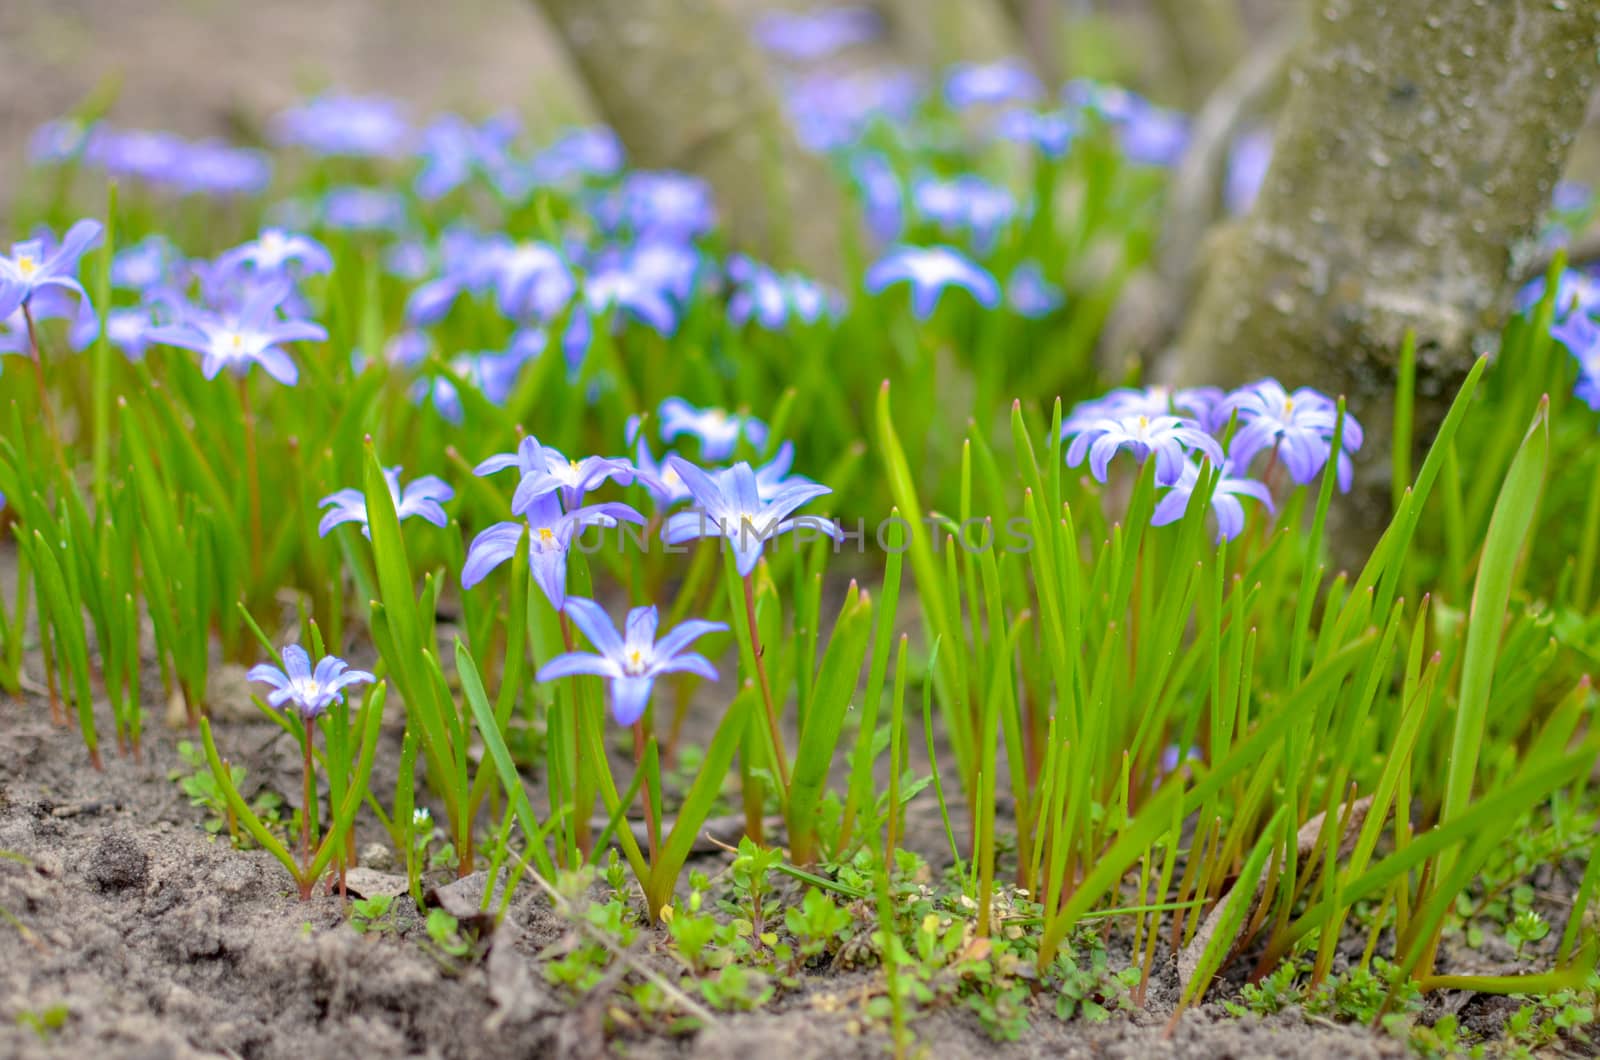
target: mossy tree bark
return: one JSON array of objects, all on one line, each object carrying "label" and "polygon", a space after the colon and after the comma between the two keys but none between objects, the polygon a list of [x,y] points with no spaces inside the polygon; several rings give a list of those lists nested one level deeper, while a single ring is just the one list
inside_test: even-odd
[{"label": "mossy tree bark", "polygon": [[1009,11],[993,0],[879,0],[879,8],[888,20],[896,36],[905,42],[910,53],[925,65],[938,69],[960,62],[988,62],[1023,54],[1019,33]]},{"label": "mossy tree bark", "polygon": [[853,223],[840,186],[824,160],[803,150],[797,143],[759,53],[744,25],[719,0],[534,0],[564,44],[600,114],[620,136],[633,166],[688,171],[708,180],[735,245],[779,265],[796,266],[835,282],[841,279],[845,226]]},{"label": "mossy tree bark", "polygon": [[1174,383],[1235,385],[1263,375],[1346,395],[1367,429],[1362,496],[1346,509],[1347,533],[1367,541],[1386,516],[1388,450],[1398,350],[1408,328],[1418,335],[1417,423],[1424,435],[1435,425],[1477,352],[1490,348],[1508,306],[1513,264],[1558,179],[1591,94],[1600,44],[1600,3],[1595,0],[1319,0],[1311,6],[1311,32],[1295,66],[1268,176],[1250,215],[1215,234],[1200,264],[1205,276],[1178,340],[1157,373]]}]

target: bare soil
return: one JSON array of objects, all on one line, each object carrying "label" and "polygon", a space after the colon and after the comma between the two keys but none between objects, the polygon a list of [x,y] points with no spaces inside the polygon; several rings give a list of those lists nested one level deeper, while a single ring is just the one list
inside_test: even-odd
[{"label": "bare soil", "polygon": [[[0,1056],[297,1057],[313,1056],[658,1056],[743,1057],[762,1051],[781,1056],[840,1058],[883,1054],[888,1044],[882,1032],[862,1028],[861,1003],[873,973],[817,974],[761,1012],[719,1016],[717,1024],[685,1039],[637,1032],[606,1036],[608,991],[578,999],[547,985],[536,960],[540,952],[559,952],[571,929],[532,888],[519,889],[511,914],[474,961],[452,970],[424,950],[421,915],[407,897],[397,900],[394,933],[361,935],[349,927],[336,895],[299,902],[284,871],[264,851],[237,851],[202,830],[204,811],[191,806],[168,773],[181,767],[172,732],[152,732],[143,763],[109,753],[104,773],[91,770],[75,733],[50,727],[43,699],[0,705],[0,849],[23,860],[0,859],[0,904],[21,926],[0,926]],[[1149,1011],[1116,1014],[1106,1025],[1064,1024],[1041,1014],[1034,1034],[1015,1044],[995,1043],[963,1009],[936,1013],[914,1025],[916,1036],[936,1056],[1103,1056],[1107,1057],[1392,1056],[1404,1053],[1397,1043],[1361,1029],[1307,1023],[1297,1016],[1236,1020],[1210,1005],[1186,1017],[1172,1041],[1161,1038],[1176,982],[1169,969],[1153,987]],[[281,751],[265,723],[235,722],[219,730],[224,753],[257,776],[275,776]],[[16,1019],[61,1005],[69,1012],[65,1025],[43,1039]],[[654,937],[639,958],[670,970]],[[719,855],[700,862],[709,873],[720,869]]]}]

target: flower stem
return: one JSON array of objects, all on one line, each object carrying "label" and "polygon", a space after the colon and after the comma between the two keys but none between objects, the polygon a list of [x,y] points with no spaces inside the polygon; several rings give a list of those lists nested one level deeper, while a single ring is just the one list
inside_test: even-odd
[{"label": "flower stem", "polygon": [[313,751],[314,727],[313,719],[304,718],[303,762],[304,798],[302,817],[303,872],[308,873],[311,867],[312,839],[311,835],[313,807],[315,797]]},{"label": "flower stem", "polygon": [[757,625],[753,581],[747,574],[743,580],[747,620],[751,641],[752,653],[763,698],[767,722],[772,742],[784,804],[786,807],[790,782],[789,768],[776,712],[764,662],[764,650]]},{"label": "flower stem", "polygon": [[260,485],[256,443],[256,425],[247,375],[239,375],[238,384],[244,421],[247,485],[249,497],[250,529],[252,552],[252,570],[259,574],[262,557]]},{"label": "flower stem", "polygon": [[[653,797],[648,772],[640,787],[640,796],[646,825],[648,845],[651,867],[655,866],[658,860],[658,832],[653,809]],[[636,769],[645,770],[646,736],[642,717],[632,725],[633,732]]]},{"label": "flower stem", "polygon": [[64,476],[68,474],[64,452],[63,443],[49,398],[35,322],[28,304],[24,302],[22,306],[29,342],[30,357],[33,367],[38,400],[54,450]]},{"label": "flower stem", "polygon": [[[575,811],[573,817],[575,842],[581,859],[587,859],[590,852],[591,836],[586,807],[582,805],[581,793],[582,739],[579,729],[582,719],[579,703],[579,684],[575,675],[571,680],[571,707],[570,720],[573,756],[572,765],[572,781]],[[569,618],[564,611],[557,611],[565,650],[570,653],[574,651],[575,647]]]}]

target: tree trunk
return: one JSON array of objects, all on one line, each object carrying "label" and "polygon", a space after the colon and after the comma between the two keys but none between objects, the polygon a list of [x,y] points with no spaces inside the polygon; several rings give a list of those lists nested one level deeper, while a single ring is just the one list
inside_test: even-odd
[{"label": "tree trunk", "polygon": [[1420,435],[1430,434],[1477,351],[1491,347],[1508,305],[1513,259],[1548,201],[1590,97],[1600,39],[1600,4],[1593,0],[1315,0],[1310,37],[1297,64],[1265,184],[1248,218],[1213,235],[1198,296],[1159,374],[1176,383],[1235,385],[1263,375],[1344,395],[1367,430],[1359,497],[1346,509],[1345,532],[1368,542],[1387,515],[1387,461],[1398,350],[1408,328],[1418,337],[1417,422]]},{"label": "tree trunk", "polygon": [[758,51],[744,25],[718,0],[535,0],[570,54],[598,111],[620,137],[634,167],[684,170],[707,180],[735,245],[779,265],[796,266],[835,282],[841,279],[843,227],[850,222],[840,187],[824,160],[803,150],[796,141]]},{"label": "tree trunk", "polygon": [[891,24],[894,33],[923,65],[939,70],[958,62],[988,62],[1022,55],[1022,50],[1009,13],[993,0],[879,0],[880,9]]}]

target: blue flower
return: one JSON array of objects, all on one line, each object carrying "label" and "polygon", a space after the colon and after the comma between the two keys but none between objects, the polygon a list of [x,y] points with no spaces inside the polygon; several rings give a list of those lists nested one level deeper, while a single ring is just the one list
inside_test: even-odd
[{"label": "blue flower", "polygon": [[279,113],[274,124],[275,139],[282,145],[302,147],[314,153],[327,156],[396,157],[404,151],[412,136],[412,130],[398,103],[386,98],[330,94],[319,97]]},{"label": "blue flower", "polygon": [[612,715],[619,724],[634,725],[644,714],[655,677],[672,673],[692,673],[713,681],[717,680],[717,671],[706,657],[687,650],[697,638],[729,629],[725,623],[700,620],[687,620],[657,640],[658,613],[654,606],[638,607],[629,611],[621,635],[604,609],[590,599],[574,598],[567,600],[563,608],[599,653],[570,652],[553,658],[536,674],[539,682],[579,675],[598,675],[608,680]]},{"label": "blue flower", "polygon": [[[1572,313],[1592,316],[1600,314],[1600,281],[1591,273],[1567,267],[1559,274],[1553,306],[1553,319],[1559,322]],[[1519,312],[1528,313],[1541,302],[1546,290],[1546,278],[1540,276],[1524,286],[1517,296],[1516,304]]]},{"label": "blue flower", "polygon": [[406,222],[407,209],[404,197],[395,192],[374,188],[352,186],[330,189],[322,200],[322,213],[324,224],[331,229],[345,231],[398,231]]},{"label": "blue flower", "polygon": [[463,226],[454,226],[444,232],[439,242],[442,271],[438,278],[420,286],[408,298],[405,313],[408,324],[423,326],[442,321],[462,293],[482,293],[498,287],[506,257],[512,250],[512,244],[502,236],[485,236]]},{"label": "blue flower", "polygon": [[995,127],[996,134],[1003,139],[1032,145],[1042,156],[1051,159],[1058,159],[1066,155],[1079,131],[1079,123],[1074,116],[1064,111],[1036,111],[1024,109],[1006,111],[998,120]]},{"label": "blue flower", "polygon": [[[542,332],[520,332],[506,353],[486,352],[459,354],[449,361],[451,371],[476,390],[491,404],[503,405],[510,396],[521,370],[534,355],[536,343],[542,345]],[[420,404],[429,399],[444,420],[458,425],[463,421],[464,413],[455,378],[441,374],[436,376],[415,380],[411,392],[412,400]]]},{"label": "blue flower", "polygon": [[1216,410],[1225,395],[1218,387],[1204,387],[1173,390],[1160,385],[1147,388],[1115,388],[1099,398],[1075,404],[1062,427],[1063,438],[1068,438],[1085,430],[1101,420],[1143,415],[1152,418],[1177,414],[1193,419],[1204,431],[1217,432],[1227,423],[1227,414],[1218,417]]},{"label": "blue flower", "polygon": [[[70,348],[77,352],[88,346],[99,335],[99,318],[87,300],[75,300],[61,288],[49,287],[38,290],[29,304],[29,311],[36,325],[50,319],[68,319],[72,320],[67,337]],[[32,348],[26,316],[20,306],[0,322],[0,352],[28,356]]]},{"label": "blue flower", "polygon": [[151,340],[150,333],[154,326],[151,310],[147,307],[115,308],[106,313],[106,333],[109,342],[120,350],[128,360],[136,362],[142,360]]},{"label": "blue flower", "polygon": [[290,275],[317,275],[331,272],[333,267],[332,257],[323,245],[305,235],[287,232],[278,228],[267,228],[255,239],[225,252],[217,260],[217,265],[224,269],[236,269],[248,264],[263,278]]},{"label": "blue flower", "polygon": [[714,209],[710,185],[700,178],[682,172],[641,170],[628,174],[617,191],[597,204],[596,217],[607,227],[625,226],[640,237],[688,239],[709,231],[714,224]]},{"label": "blue flower", "polygon": [[470,589],[501,564],[514,556],[524,532],[530,533],[530,573],[555,608],[561,608],[566,600],[567,555],[576,536],[589,526],[615,527],[620,521],[643,525],[645,518],[626,504],[614,502],[588,506],[564,513],[555,494],[547,494],[534,501],[525,514],[527,522],[509,521],[497,523],[478,534],[469,546],[461,576],[463,589]]},{"label": "blue flower", "polygon": [[1273,153],[1273,138],[1267,130],[1257,129],[1245,133],[1235,139],[1229,155],[1224,194],[1224,199],[1228,209],[1233,215],[1244,215],[1253,204],[1265,179]]},{"label": "blue flower", "polygon": [[866,7],[844,6],[827,8],[804,13],[770,12],[762,15],[754,25],[754,35],[761,46],[771,54],[793,61],[817,61],[856,45],[876,40],[883,29],[878,13]]},{"label": "blue flower", "polygon": [[347,669],[347,663],[333,656],[326,656],[312,669],[309,656],[298,644],[284,647],[282,654],[284,669],[265,663],[255,666],[246,674],[249,681],[270,684],[274,689],[268,696],[268,703],[275,708],[291,702],[303,719],[309,722],[324,712],[332,703],[344,703],[343,689],[359,683],[372,683],[377,679],[368,672]]},{"label": "blue flower", "polygon": [[152,234],[137,243],[118,250],[113,258],[111,268],[112,287],[144,293],[173,282],[177,270],[184,260],[170,240],[159,234]]},{"label": "blue flower", "polygon": [[765,330],[779,330],[792,318],[806,324],[814,323],[836,308],[837,300],[819,283],[797,274],[781,274],[768,267],[741,257],[730,263],[729,274],[737,283],[728,303],[728,316],[733,324],[742,325],[753,319]]},{"label": "blue flower", "polygon": [[534,162],[534,172],[540,180],[557,184],[583,178],[603,178],[612,176],[622,169],[624,158],[621,142],[610,129],[602,127],[571,129],[547,149]]},{"label": "blue flower", "polygon": [[967,290],[983,307],[992,308],[999,304],[1001,297],[1000,288],[993,276],[956,250],[945,246],[901,246],[891,250],[867,271],[864,284],[869,292],[878,293],[894,283],[905,282],[911,286],[913,311],[920,320],[931,316],[943,291],[951,286]]},{"label": "blue flower", "polygon": [[1043,91],[1038,79],[1023,61],[1012,58],[981,64],[959,64],[951,68],[945,78],[944,91],[946,99],[953,108],[962,109],[980,105],[1013,102],[1030,102],[1040,97]]},{"label": "blue flower", "polygon": [[[1295,483],[1305,485],[1315,478],[1329,458],[1338,417],[1336,402],[1310,388],[1300,388],[1290,395],[1276,380],[1268,378],[1243,387],[1229,395],[1219,406],[1218,415],[1237,414],[1240,427],[1230,442],[1228,458],[1233,467],[1244,470],[1258,453],[1270,449],[1281,460]],[[1350,455],[1360,449],[1364,436],[1359,422],[1347,412],[1345,416],[1341,450],[1337,458],[1336,470],[1340,491],[1350,491],[1353,471]]]},{"label": "blue flower", "polygon": [[474,475],[487,476],[509,468],[517,468],[520,477],[511,505],[512,514],[523,515],[539,498],[560,491],[565,510],[575,510],[582,506],[585,494],[612,478],[624,486],[631,484],[635,473],[633,465],[626,459],[589,456],[579,460],[570,460],[556,448],[541,445],[536,438],[530,436],[523,439],[514,453],[497,454],[482,461],[474,470]]},{"label": "blue flower", "polygon": [[152,328],[147,335],[151,342],[189,349],[202,355],[202,373],[206,379],[213,379],[226,367],[242,375],[252,363],[258,364],[271,376],[284,385],[294,385],[298,378],[298,367],[278,345],[293,341],[325,341],[328,334],[323,327],[309,320],[278,320],[278,307],[289,294],[289,284],[279,281],[261,285],[247,299],[237,312],[221,314],[199,311],[190,312],[179,322]]},{"label": "blue flower", "polygon": [[528,317],[544,320],[551,319],[563,310],[576,291],[576,283],[562,255],[555,248],[540,242],[528,242],[498,249],[492,267],[492,279],[500,311],[513,320]]},{"label": "blue flower", "polygon": [[1572,312],[1566,319],[1553,325],[1550,330],[1552,338],[1564,345],[1578,363],[1579,375],[1573,393],[1591,408],[1600,411],[1600,325],[1584,312]]},{"label": "blue flower", "polygon": [[506,165],[506,150],[519,131],[515,115],[507,113],[494,117],[477,127],[456,115],[445,115],[425,130],[419,152],[423,165],[417,176],[415,185],[418,196],[426,201],[434,201],[465,184],[475,172],[494,173]]},{"label": "blue flower", "polygon": [[98,221],[83,219],[69,229],[59,246],[47,252],[44,239],[34,239],[13,244],[11,256],[0,255],[0,318],[8,317],[20,306],[27,306],[35,292],[54,289],[75,295],[87,304],[88,296],[76,278],[79,260],[100,238],[102,227]]},{"label": "blue flower", "polygon": [[1136,94],[1117,86],[1082,80],[1069,83],[1063,93],[1067,102],[1097,115],[1112,128],[1125,155],[1132,161],[1145,164],[1167,166],[1175,164],[1187,148],[1189,137],[1188,121],[1184,115],[1155,106]]},{"label": "blue flower", "polygon": [[890,164],[878,154],[863,154],[855,160],[851,170],[862,195],[868,229],[881,242],[890,242],[899,236],[904,226],[904,192],[901,181]]},{"label": "blue flower", "polygon": [[917,179],[913,184],[912,198],[918,214],[936,225],[946,234],[970,232],[976,245],[981,248],[989,247],[1002,227],[1016,215],[1015,202],[1009,192],[977,176],[968,174],[949,180],[926,177]]},{"label": "blue flower", "polygon": [[698,509],[670,515],[663,526],[662,539],[672,545],[703,537],[723,537],[733,549],[739,574],[746,577],[754,570],[769,539],[802,527],[815,530],[840,541],[843,532],[830,520],[814,517],[790,518],[793,512],[813,499],[833,492],[828,487],[804,481],[787,485],[768,498],[762,498],[755,472],[748,463],[742,461],[725,470],[711,474],[673,455],[666,463],[680,475]]},{"label": "blue flower", "polygon": [[697,408],[680,398],[664,399],[658,410],[661,421],[660,435],[663,441],[671,442],[682,434],[688,434],[700,439],[702,459],[712,462],[722,461],[732,455],[742,434],[756,449],[766,444],[767,426],[761,421],[749,416],[731,415],[719,408]]},{"label": "blue flower", "polygon": [[1049,315],[1059,309],[1064,303],[1064,296],[1060,287],[1049,282],[1038,264],[1032,261],[1023,263],[1016,268],[1007,284],[1006,297],[1008,304],[1021,316],[1032,319],[1038,319]]},{"label": "blue flower", "polygon": [[80,157],[87,146],[92,128],[74,119],[65,119],[45,123],[37,127],[29,139],[28,158],[31,163],[37,165],[49,165],[65,163]]},{"label": "blue flower", "polygon": [[184,144],[177,163],[165,182],[179,192],[213,195],[249,195],[264,192],[270,183],[272,171],[271,161],[262,152],[212,140]]},{"label": "blue flower", "polygon": [[1073,467],[1079,466],[1087,455],[1091,473],[1096,480],[1106,483],[1110,461],[1119,450],[1127,449],[1140,464],[1153,454],[1156,459],[1156,484],[1171,485],[1179,481],[1190,450],[1205,454],[1215,464],[1222,464],[1223,454],[1220,444],[1191,420],[1171,415],[1149,416],[1140,414],[1098,420],[1077,432],[1066,452],[1066,462]]},{"label": "blue flower", "polygon": [[[1210,502],[1217,524],[1219,542],[1234,539],[1244,528],[1244,512],[1239,497],[1248,496],[1260,502],[1270,512],[1275,511],[1270,493],[1265,485],[1252,479],[1236,476],[1228,464],[1223,462],[1220,476],[1215,479]],[[1199,484],[1200,468],[1192,461],[1185,461],[1178,479],[1156,504],[1151,517],[1151,525],[1162,526],[1175,522],[1183,517]]]},{"label": "blue flower", "polygon": [[[440,504],[454,498],[454,490],[438,477],[430,475],[416,479],[402,490],[399,480],[401,467],[384,469],[383,475],[400,521],[415,516],[438,527],[444,527],[449,519]],[[318,524],[318,536],[325,536],[339,525],[350,522],[361,523],[363,537],[371,537],[365,496],[362,490],[345,487],[321,499],[318,508],[329,508]]]}]

